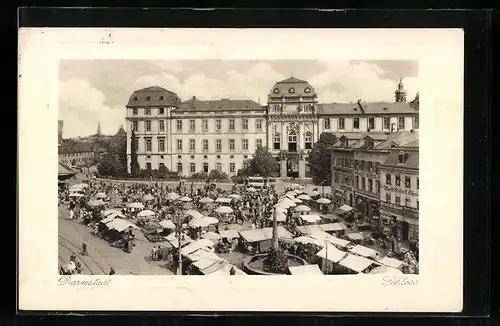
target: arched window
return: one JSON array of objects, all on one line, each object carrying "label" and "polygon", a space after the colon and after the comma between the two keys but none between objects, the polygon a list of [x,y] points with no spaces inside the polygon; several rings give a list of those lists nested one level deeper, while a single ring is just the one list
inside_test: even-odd
[{"label": "arched window", "polygon": [[305,141],[305,149],[312,149],[312,133],[308,132],[307,131],[304,137]]},{"label": "arched window", "polygon": [[288,150],[291,152],[296,152],[297,150],[297,136],[295,132],[293,131],[291,131],[288,136]]},{"label": "arched window", "polygon": [[279,150],[280,148],[280,134],[278,133],[276,133],[273,138],[273,149],[275,150]]}]

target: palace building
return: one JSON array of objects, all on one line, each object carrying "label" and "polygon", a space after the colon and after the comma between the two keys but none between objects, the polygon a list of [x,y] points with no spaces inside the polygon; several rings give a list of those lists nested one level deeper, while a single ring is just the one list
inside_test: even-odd
[{"label": "palace building", "polygon": [[280,166],[280,177],[310,178],[309,165],[309,153],[315,143],[323,132],[334,132],[339,138],[342,134],[348,137],[362,133],[391,132],[405,130],[418,129],[418,98],[411,102],[406,102],[406,92],[401,81],[395,93],[395,103],[357,101],[353,103],[318,103],[318,96],[314,88],[306,81],[292,77],[285,80],[279,81],[270,89],[266,105],[262,105],[252,100],[223,99],[206,101],[198,99],[194,96],[188,100],[183,101],[172,91],[156,86],[149,87],[135,91],[131,96],[126,106],[126,120],[128,168],[130,173],[131,135],[134,130],[138,161],[141,169],[157,169],[162,165],[185,176],[203,171],[207,173],[217,168],[233,177],[244,165],[244,162],[251,157],[259,145],[266,147],[278,159]]}]

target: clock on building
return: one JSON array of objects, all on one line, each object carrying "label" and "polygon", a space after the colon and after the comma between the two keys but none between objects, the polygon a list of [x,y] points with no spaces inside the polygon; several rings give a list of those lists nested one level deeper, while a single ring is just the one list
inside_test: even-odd
[{"label": "clock on building", "polygon": [[289,91],[289,93],[295,93],[295,89],[294,88],[290,88]]},{"label": "clock on building", "polygon": [[305,93],[310,93],[311,89],[308,87],[306,88],[305,89]]}]

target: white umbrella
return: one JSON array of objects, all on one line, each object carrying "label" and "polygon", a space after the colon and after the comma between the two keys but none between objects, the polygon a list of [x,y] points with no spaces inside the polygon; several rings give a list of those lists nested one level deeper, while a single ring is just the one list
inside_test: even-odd
[{"label": "white umbrella", "polygon": [[206,217],[202,217],[210,224],[218,224],[219,222],[220,221],[216,218],[214,217],[204,216]]},{"label": "white umbrella", "polygon": [[210,225],[204,218],[200,218],[196,217],[198,218],[194,218],[189,222],[189,226],[194,227],[205,227],[209,225]]},{"label": "white umbrella", "polygon": [[157,214],[153,211],[149,210],[144,210],[140,212],[136,215],[139,217],[149,217],[154,216]]},{"label": "white umbrella", "polygon": [[133,203],[131,203],[127,205],[130,208],[143,209],[144,207],[145,206],[141,203],[137,202]]},{"label": "white umbrella", "polygon": [[175,200],[179,198],[180,197],[177,193],[173,192],[171,192],[167,194],[166,197],[169,200]]},{"label": "white umbrella", "polygon": [[285,209],[285,210],[289,208],[289,205],[285,202],[279,202],[277,203],[272,207],[277,208],[281,208]]},{"label": "white umbrella", "polygon": [[305,205],[300,205],[296,207],[295,206],[295,211],[300,212],[308,212],[312,209]]},{"label": "white umbrella", "polygon": [[257,190],[253,187],[251,187],[246,190],[250,192],[254,192]]},{"label": "white umbrella", "polygon": [[295,197],[296,195],[297,194],[293,191],[289,191],[284,195],[290,197]]},{"label": "white umbrella", "polygon": [[230,203],[232,200],[232,198],[227,198],[222,197],[218,198],[214,201],[217,203]]},{"label": "white umbrella", "polygon": [[178,199],[183,202],[189,202],[193,200],[191,198],[187,196],[184,196]]},{"label": "white umbrella", "polygon": [[108,197],[105,193],[101,192],[98,193],[93,197],[98,198],[103,198],[101,199],[106,198]]},{"label": "white umbrella", "polygon": [[316,214],[311,214],[313,215],[300,215],[301,218],[305,221],[312,223],[322,220],[320,216]]},{"label": "white umbrella", "polygon": [[304,192],[303,189],[296,189],[292,191],[297,195],[299,195],[303,193]]},{"label": "white umbrella", "polygon": [[294,207],[297,205],[293,202],[294,201],[288,198],[284,198],[277,201],[280,203],[285,203],[289,206],[287,207]]},{"label": "white umbrella", "polygon": [[319,198],[319,199],[315,201],[318,203],[323,204],[327,204],[331,203],[331,200],[330,200],[326,198]]},{"label": "white umbrella", "polygon": [[232,198],[241,198],[241,195],[237,194],[231,194],[227,197]]},{"label": "white umbrella", "polygon": [[311,196],[314,196],[312,197],[320,195],[320,192],[316,191],[312,191],[311,194]]},{"label": "white umbrella", "polygon": [[76,184],[71,187],[80,187],[85,188],[89,187],[89,185],[85,183],[79,183],[81,184]]},{"label": "white umbrella", "polygon": [[142,199],[144,200],[142,201],[150,201],[154,199],[154,198],[151,194],[147,194],[145,195],[144,195]]},{"label": "white umbrella", "polygon": [[303,200],[311,200],[310,196],[309,196],[305,194],[302,194],[300,195],[296,198]]},{"label": "white umbrella", "polygon": [[[286,221],[286,215],[284,213],[280,212],[276,212],[276,218],[277,222],[282,222]],[[271,220],[273,220],[273,215],[272,215],[268,218]]]},{"label": "white umbrella", "polygon": [[287,208],[279,205],[280,204],[277,204],[273,207],[275,207],[276,212],[286,213],[287,212]]},{"label": "white umbrella", "polygon": [[80,193],[73,193],[69,194],[69,197],[83,197],[84,195]]},{"label": "white umbrella", "polygon": [[298,203],[296,204],[302,203],[302,200],[298,199],[299,198],[295,198],[293,199],[294,203]]},{"label": "white umbrella", "polygon": [[186,215],[188,215],[194,218],[202,218],[203,216],[204,215],[199,212],[195,210],[191,209],[186,211]]},{"label": "white umbrella", "polygon": [[168,220],[161,220],[159,223],[160,226],[165,229],[175,229],[175,225],[172,221]]},{"label": "white umbrella", "polygon": [[214,240],[218,240],[222,237],[217,233],[213,232],[207,232],[202,235],[201,238],[205,239]]},{"label": "white umbrella", "polygon": [[205,197],[199,200],[201,201],[199,202],[204,203],[213,203],[214,201],[214,200],[208,197]]},{"label": "white umbrella", "polygon": [[105,204],[102,200],[98,199],[100,200],[92,200],[88,202],[88,205],[94,207],[105,205]]},{"label": "white umbrella", "polygon": [[115,209],[109,209],[102,212],[103,217],[104,216],[107,216],[113,213],[121,213],[117,210]]},{"label": "white umbrella", "polygon": [[226,214],[233,213],[233,209],[231,207],[225,206],[221,206],[217,208],[216,211],[218,213]]}]

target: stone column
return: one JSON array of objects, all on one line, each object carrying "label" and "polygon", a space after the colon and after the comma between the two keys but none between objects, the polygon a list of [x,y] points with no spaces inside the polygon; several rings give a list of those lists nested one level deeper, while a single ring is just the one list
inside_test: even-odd
[{"label": "stone column", "polygon": [[282,178],[286,178],[287,176],[287,163],[285,158],[282,158],[280,162],[280,177]]},{"label": "stone column", "polygon": [[266,124],[267,132],[267,146],[270,151],[273,150],[274,135],[273,132],[270,119],[268,117],[266,120],[267,126]]},{"label": "stone column", "polygon": [[286,129],[286,125],[282,120],[281,125],[281,150],[288,150],[287,145],[287,138]]},{"label": "stone column", "polygon": [[305,162],[304,158],[299,160],[299,179],[305,179]]},{"label": "stone column", "polygon": [[304,137],[304,125],[303,121],[299,121],[298,124],[298,129],[297,134],[298,132],[297,139],[297,149],[300,153],[300,150],[304,149],[303,139]]}]

